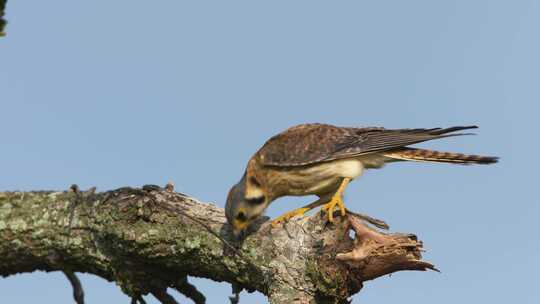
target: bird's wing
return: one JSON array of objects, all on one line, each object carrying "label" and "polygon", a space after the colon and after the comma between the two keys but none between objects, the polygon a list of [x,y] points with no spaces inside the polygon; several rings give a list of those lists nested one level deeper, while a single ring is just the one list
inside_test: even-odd
[{"label": "bird's wing", "polygon": [[303,166],[311,164],[358,156],[365,154],[387,151],[430,140],[453,136],[464,135],[464,133],[447,134],[458,131],[475,128],[477,126],[463,126],[447,128],[417,129],[386,129],[377,127],[361,128],[345,128],[322,124],[306,124],[293,127],[269,139],[256,154],[263,165],[283,167]]}]

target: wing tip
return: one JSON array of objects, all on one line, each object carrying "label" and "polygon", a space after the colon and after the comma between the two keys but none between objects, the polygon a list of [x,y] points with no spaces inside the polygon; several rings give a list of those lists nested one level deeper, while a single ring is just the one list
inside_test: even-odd
[{"label": "wing tip", "polygon": [[[436,129],[431,132],[429,132],[433,135],[441,135],[455,132],[460,131],[473,129],[477,129],[480,128],[476,125],[469,125],[467,126],[456,126],[445,128],[440,128]],[[475,134],[473,133],[463,133],[466,134]]]},{"label": "wing tip", "polygon": [[490,164],[494,164],[499,162],[500,158],[501,157],[493,156],[482,156],[475,162],[478,164],[486,164],[484,165]]}]

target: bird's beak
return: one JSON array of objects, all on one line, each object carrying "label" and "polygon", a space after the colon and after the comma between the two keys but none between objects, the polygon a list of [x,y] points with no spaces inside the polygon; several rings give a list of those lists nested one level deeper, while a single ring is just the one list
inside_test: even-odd
[{"label": "bird's beak", "polygon": [[233,229],[233,234],[236,239],[242,239],[245,230],[235,229]]},{"label": "bird's beak", "polygon": [[232,226],[233,226],[233,233],[235,237],[235,238],[240,239],[243,237],[248,226],[248,222],[241,222],[237,220],[235,220]]}]

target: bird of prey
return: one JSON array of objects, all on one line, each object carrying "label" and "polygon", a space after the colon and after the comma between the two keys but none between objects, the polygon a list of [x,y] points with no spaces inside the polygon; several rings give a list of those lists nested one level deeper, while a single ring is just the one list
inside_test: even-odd
[{"label": "bird of prey", "polygon": [[239,237],[251,223],[255,221],[275,199],[285,196],[317,195],[320,199],[303,207],[286,213],[272,221],[274,226],[298,215],[302,215],[309,210],[322,205],[321,210],[327,213],[329,223],[333,221],[334,208],[338,207],[342,217],[346,212],[342,197],[343,193],[350,181],[360,176],[365,169],[378,169],[391,162],[402,161],[434,162],[466,165],[473,164],[491,164],[497,162],[498,157],[471,155],[436,151],[408,147],[411,145],[426,141],[454,136],[466,135],[471,133],[454,133],[458,131],[477,128],[477,126],[459,126],[447,128],[415,129],[388,129],[377,127],[354,128],[350,127],[341,127],[325,124],[302,124],[288,129],[272,137],[252,156],[240,181],[229,190],[225,209],[227,219],[233,229],[234,234]]}]

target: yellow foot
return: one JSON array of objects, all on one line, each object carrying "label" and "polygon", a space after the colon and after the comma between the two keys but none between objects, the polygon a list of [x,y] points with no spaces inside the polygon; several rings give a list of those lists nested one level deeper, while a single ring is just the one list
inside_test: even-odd
[{"label": "yellow foot", "polygon": [[290,219],[298,215],[302,215],[306,212],[310,210],[310,208],[302,207],[304,208],[299,208],[292,211],[286,213],[278,217],[271,222],[272,226],[275,227],[280,224],[284,222],[286,222]]},{"label": "yellow foot", "polygon": [[334,218],[333,217],[334,210],[336,205],[339,206],[340,212],[341,212],[341,216],[345,216],[346,212],[346,209],[341,196],[337,195],[337,196],[332,197],[332,199],[326,204],[321,207],[321,212],[326,212],[328,215],[328,220],[329,222],[333,222]]}]

